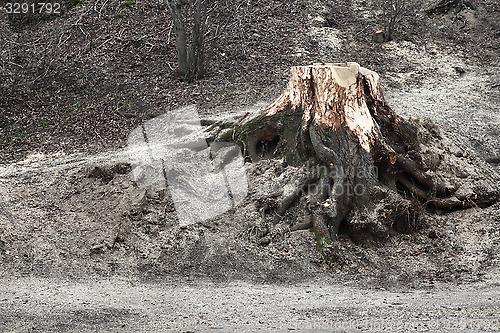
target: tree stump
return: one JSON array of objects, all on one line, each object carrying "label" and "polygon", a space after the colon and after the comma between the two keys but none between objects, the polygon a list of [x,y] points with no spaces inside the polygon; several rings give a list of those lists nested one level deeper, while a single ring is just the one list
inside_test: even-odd
[{"label": "tree stump", "polygon": [[381,43],[385,42],[385,34],[383,30],[378,30],[373,33],[373,41],[376,43]]},{"label": "tree stump", "polygon": [[[431,123],[413,124],[394,113],[384,99],[378,74],[361,67],[357,63],[331,64],[324,63],[308,66],[292,67],[290,80],[284,92],[270,105],[256,114],[245,114],[234,122],[216,123],[209,128],[211,140],[238,142],[252,162],[265,158],[283,158],[286,164],[298,166],[306,164],[316,166],[310,170],[309,176],[293,194],[283,198],[275,210],[275,222],[279,221],[284,212],[301,196],[305,197],[319,248],[331,243],[343,222],[351,234],[374,238],[387,236],[390,230],[409,232],[416,229],[422,223],[422,214],[428,206],[434,209],[454,209],[495,202],[498,198],[498,189],[494,182],[487,185],[488,191],[474,191],[469,184],[461,188],[457,176],[448,170],[441,173],[437,172],[442,156],[434,156],[429,146],[442,144],[443,140],[438,128]],[[450,158],[453,154],[443,153]]]}]

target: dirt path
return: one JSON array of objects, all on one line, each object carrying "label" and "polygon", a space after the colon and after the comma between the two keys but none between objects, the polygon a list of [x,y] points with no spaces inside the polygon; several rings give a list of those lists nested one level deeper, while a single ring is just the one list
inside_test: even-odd
[{"label": "dirt path", "polygon": [[497,285],[477,285],[450,290],[446,288],[432,291],[423,290],[399,293],[382,290],[363,290],[336,284],[315,283],[286,286],[281,285],[251,284],[241,282],[219,285],[201,282],[189,283],[144,284],[121,280],[91,281],[77,283],[40,279],[2,280],[0,290],[0,330],[5,331],[152,331],[200,332],[204,331],[237,332],[254,332],[258,330],[326,332],[426,332],[497,332],[500,328],[500,291]]}]

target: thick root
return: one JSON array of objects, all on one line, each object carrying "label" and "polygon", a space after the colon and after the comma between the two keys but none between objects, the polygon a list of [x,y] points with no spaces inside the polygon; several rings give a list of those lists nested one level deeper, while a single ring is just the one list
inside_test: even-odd
[{"label": "thick root", "polygon": [[[324,171],[303,180],[294,192],[273,201],[271,205],[263,205],[263,214],[273,214],[274,225],[281,223],[286,212],[304,195],[307,199],[308,221],[290,228],[298,230],[312,226],[320,249],[331,243],[342,224],[346,224],[351,235],[370,235],[376,238],[388,237],[392,228],[401,232],[410,232],[418,228],[424,209],[430,207],[445,210],[459,209],[498,201],[500,191],[489,183],[499,182],[470,168],[462,178],[462,166],[472,164],[465,160],[456,161],[460,154],[453,154],[451,145],[441,134],[437,126],[427,121],[406,121],[393,112],[384,99],[378,75],[353,63],[340,64],[321,64],[293,67],[289,83],[282,95],[266,108],[257,113],[246,113],[232,122],[216,123],[209,125],[210,141],[231,141],[240,144],[244,152],[253,162],[263,159],[282,158],[286,164],[297,167],[311,160]],[[477,185],[470,173],[474,173],[477,179],[486,179],[486,190],[476,189]],[[366,171],[379,168],[379,172]],[[319,189],[311,194],[311,188]]]}]

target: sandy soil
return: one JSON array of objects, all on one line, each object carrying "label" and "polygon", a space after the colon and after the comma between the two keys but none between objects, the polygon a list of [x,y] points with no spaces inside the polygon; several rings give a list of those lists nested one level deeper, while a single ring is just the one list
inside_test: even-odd
[{"label": "sandy soil", "polygon": [[[101,72],[78,78],[60,102],[48,101],[62,110],[82,97],[90,107],[82,122],[42,141],[29,138],[18,140],[11,136],[24,122],[6,111],[2,119],[11,125],[3,133],[2,157],[9,163],[0,164],[0,315],[1,329],[8,331],[156,331],[160,330],[191,331],[319,330],[400,332],[402,324],[409,325],[409,331],[472,332],[499,331],[500,239],[500,204],[432,216],[422,230],[410,235],[396,234],[380,246],[364,247],[343,236],[339,238],[337,249],[344,261],[338,268],[325,267],[316,251],[311,231],[275,232],[269,245],[260,244],[257,237],[266,223],[255,207],[262,183],[280,182],[270,176],[274,161],[247,166],[252,196],[235,210],[203,224],[179,228],[170,199],[144,195],[127,172],[112,174],[112,180],[88,177],[94,165],[110,169],[128,158],[115,142],[126,140],[127,130],[165,110],[194,100],[208,117],[220,116],[221,109],[235,111],[234,106],[275,97],[286,81],[288,66],[294,63],[353,59],[381,73],[387,100],[397,112],[407,117],[429,118],[438,123],[445,134],[479,165],[490,170],[492,177],[500,174],[500,165],[485,161],[500,154],[500,108],[498,56],[491,56],[495,43],[479,40],[470,55],[464,51],[482,26],[487,33],[492,28],[481,21],[470,20],[468,33],[454,35],[453,17],[431,18],[421,41],[410,37],[415,28],[410,26],[400,40],[372,47],[368,37],[358,34],[367,22],[374,23],[368,7],[356,2],[356,13],[366,13],[353,19],[349,11],[338,12],[336,27],[307,29],[305,42],[293,34],[296,12],[272,13],[277,20],[254,20],[258,27],[269,32],[284,22],[286,56],[283,61],[265,63],[266,72],[253,74],[256,88],[249,94],[246,72],[263,66],[253,52],[262,51],[265,59],[273,59],[280,47],[266,49],[261,45],[243,58],[255,62],[238,68],[239,78],[220,82],[232,72],[223,59],[215,63],[213,75],[200,83],[177,83],[166,65],[154,67],[156,73],[142,72],[139,84],[121,86],[120,91],[135,87],[129,98],[135,102],[144,99],[141,117],[129,119],[112,113],[120,96],[96,101],[91,91],[83,98],[77,89],[98,82]],[[31,100],[18,90],[0,103],[4,111],[12,105],[34,116],[24,119],[42,133],[53,130],[55,115],[47,111],[38,118],[38,97]],[[110,68],[134,78],[136,71],[116,68],[108,58],[99,68]],[[110,72],[105,91],[114,91],[114,74]],[[107,56],[125,48],[115,40],[115,47],[105,51]],[[92,63],[99,54],[84,55],[79,61]],[[254,31],[247,41],[250,49],[259,38]],[[225,56],[237,59],[241,50],[234,48]],[[168,79],[153,82],[150,75],[165,75]],[[226,97],[216,102],[206,97],[219,94]],[[87,142],[84,148],[71,149],[76,142]],[[255,10],[261,14],[272,7],[261,6]],[[102,114],[93,111],[102,100]],[[152,57],[171,49],[152,51]],[[46,115],[50,115],[48,130],[44,125]],[[462,48],[453,50],[454,41]],[[350,19],[354,24],[342,28]],[[159,93],[163,100],[155,104]],[[307,21],[307,15],[296,21]],[[335,325],[344,324],[345,330]]]},{"label": "sandy soil", "polygon": [[[134,201],[141,192],[133,184],[128,173],[115,175],[110,182],[86,177],[90,165],[113,166],[128,159],[121,150],[95,155],[34,155],[22,162],[0,167],[3,206],[2,255],[4,265],[1,293],[1,315],[5,330],[59,330],[84,331],[97,329],[134,331],[181,330],[253,331],[257,329],[330,331],[337,328],[339,332],[377,331],[400,332],[404,324],[408,331],[473,332],[493,332],[499,329],[498,311],[500,211],[499,204],[483,209],[477,208],[436,216],[425,229],[411,235],[396,235],[380,247],[362,248],[347,240],[339,242],[350,264],[333,271],[325,271],[314,249],[314,238],[308,230],[290,233],[264,247],[252,242],[247,223],[261,219],[251,202],[207,224],[181,229],[176,226],[175,214],[166,202],[148,197],[146,206]],[[471,74],[451,82],[437,75],[419,89],[398,90],[391,87],[386,88],[387,99],[405,116],[431,117],[472,155],[484,158],[498,147],[498,137],[493,130],[498,123],[498,109],[493,98],[486,104],[483,93],[495,94],[487,89],[493,68],[481,73]],[[247,166],[249,175],[271,166],[265,163]],[[263,181],[259,172],[250,180],[260,187]],[[139,217],[131,217],[137,206],[147,211]],[[21,279],[11,279],[12,273]]]},{"label": "sandy soil", "polygon": [[292,332],[497,332],[500,328],[500,308],[498,284],[494,286],[477,285],[450,289],[446,284],[432,291],[420,290],[398,293],[380,289],[361,289],[328,281],[312,281],[306,284],[287,285],[251,284],[243,282],[220,283],[181,281],[146,284],[131,280],[110,279],[79,282],[30,278],[18,280],[3,280],[0,289],[1,297],[0,328],[5,331],[63,331],[82,332],[86,331],[199,332],[253,332],[257,331]]}]

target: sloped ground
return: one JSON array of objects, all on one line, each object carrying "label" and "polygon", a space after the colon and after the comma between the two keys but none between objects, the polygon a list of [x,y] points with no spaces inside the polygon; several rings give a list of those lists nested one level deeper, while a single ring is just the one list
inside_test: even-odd
[{"label": "sloped ground", "polygon": [[1,19],[2,39],[2,81],[0,93],[2,161],[13,161],[32,151],[78,151],[93,152],[123,146],[127,135],[143,121],[155,117],[181,105],[197,104],[198,108],[212,114],[251,104],[259,100],[273,98],[287,80],[289,67],[305,60],[294,57],[292,50],[303,26],[303,7],[294,4],[280,5],[272,1],[263,1],[247,6],[240,5],[238,11],[228,13],[233,19],[225,23],[229,26],[217,38],[208,72],[204,79],[191,83],[178,81],[175,76],[175,38],[165,6],[160,2],[139,1],[130,6],[120,1],[88,1],[72,8],[61,17],[29,26],[17,33],[11,31],[5,19]]},{"label": "sloped ground", "polygon": [[[347,235],[341,234],[333,249],[339,263],[334,267],[328,266],[316,252],[314,235],[308,230],[289,232],[291,226],[304,220],[305,213],[299,205],[284,216],[282,223],[274,227],[263,209],[274,200],[273,194],[299,179],[301,170],[290,167],[284,169],[278,161],[264,161],[246,166],[249,183],[249,196],[234,210],[202,223],[185,227],[179,225],[171,198],[148,193],[134,182],[130,169],[125,166],[129,158],[124,150],[91,156],[83,155],[32,155],[30,159],[0,169],[0,178],[2,201],[7,213],[2,213],[1,253],[5,276],[15,274],[54,277],[64,276],[73,278],[123,276],[159,280],[172,276],[226,281],[236,279],[273,282],[298,282],[332,274],[339,281],[350,281],[358,285],[383,286],[390,288],[431,287],[437,282],[476,282],[485,279],[498,282],[499,203],[483,209],[479,207],[442,215],[428,215],[422,230],[408,235],[395,233],[387,240],[367,246],[357,244]],[[96,165],[108,170],[105,177],[95,174]],[[469,157],[479,163],[480,159]]]},{"label": "sloped ground", "polygon": [[[1,161],[14,161],[34,151],[76,151],[94,152],[123,146],[128,133],[140,123],[182,105],[195,104],[207,114],[218,114],[223,111],[252,105],[255,101],[271,100],[280,93],[288,78],[290,66],[327,61],[331,62],[354,61],[383,75],[394,73],[398,79],[385,81],[399,90],[417,86],[427,80],[435,60],[443,53],[458,57],[461,68],[468,72],[470,66],[498,66],[498,3],[482,1],[475,11],[465,10],[459,15],[470,17],[464,29],[452,13],[445,16],[428,16],[418,10],[425,5],[418,2],[409,10],[398,31],[397,39],[406,43],[403,53],[371,43],[371,31],[380,26],[380,21],[369,2],[323,1],[323,6],[299,0],[284,4],[268,0],[255,2],[239,1],[225,14],[232,19],[221,18],[227,27],[218,35],[206,78],[195,82],[179,82],[175,77],[175,48],[171,22],[163,4],[151,1],[122,2],[118,1],[85,1],[75,6],[69,6],[63,15],[23,26],[18,22],[11,26],[4,15],[0,16],[0,91]],[[310,28],[317,16],[325,17],[327,26]]]},{"label": "sloped ground", "polygon": [[[410,312],[418,316],[443,311],[443,317],[486,318],[481,327],[487,332],[499,305],[490,301],[499,282],[500,204],[434,216],[421,231],[408,235],[396,234],[379,246],[367,248],[342,235],[336,249],[341,265],[327,269],[315,250],[314,238],[309,231],[275,230],[269,244],[259,244],[259,234],[267,225],[255,206],[264,184],[280,186],[280,179],[273,171],[276,160],[247,166],[251,195],[237,210],[202,224],[180,229],[169,197],[148,196],[135,186],[126,168],[114,174],[111,180],[87,177],[95,164],[109,168],[128,161],[122,150],[130,131],[144,121],[183,105],[194,103],[209,118],[251,107],[255,102],[276,98],[287,82],[289,66],[314,62],[355,61],[381,74],[388,103],[401,115],[437,121],[447,136],[480,166],[489,168],[492,174],[500,172],[498,164],[485,162],[500,155],[499,118],[498,3],[487,1],[478,2],[477,9],[461,11],[469,19],[464,29],[453,13],[428,17],[421,12],[407,14],[395,41],[376,46],[369,41],[377,24],[371,7],[365,2],[325,2],[326,8],[301,2],[244,1],[239,17],[219,38],[207,77],[197,82],[180,82],[174,76],[175,58],[174,39],[166,10],[156,3],[136,2],[131,6],[117,1],[86,2],[71,8],[63,16],[12,30],[5,19],[1,18],[0,117],[0,253],[3,278],[25,276],[54,278],[45,285],[37,280],[5,283],[3,295],[19,289],[25,283],[35,290],[54,289],[52,282],[67,278],[84,279],[167,280],[177,284],[191,280],[197,290],[210,281],[252,280],[251,284],[235,288],[234,294],[250,289],[250,294],[240,299],[243,305],[262,291],[254,283],[292,282],[312,285],[318,280],[379,288],[429,288],[436,295],[427,299],[440,305]],[[155,305],[144,309],[106,305],[113,297],[81,301],[93,303],[87,311],[84,303],[71,305],[72,312],[59,311],[44,327],[30,307],[46,300],[33,294],[23,306],[18,299],[5,297],[19,312],[1,311],[5,321],[25,321],[45,330],[73,318],[90,318],[75,329],[118,326],[125,320],[147,327],[137,318],[144,313],[154,317]],[[316,298],[301,304],[294,311],[291,298],[283,315],[303,321],[366,318],[388,307],[384,304],[341,309]],[[465,307],[463,302],[448,303],[440,296],[458,284],[471,283],[472,291],[455,295],[466,300],[478,293],[484,296],[477,307]],[[243,327],[241,313],[230,326],[216,305],[206,315],[221,327]],[[181,312],[168,313],[171,330],[197,324],[192,317],[204,314],[193,310],[183,322],[175,320]],[[379,318],[399,318],[410,309],[417,309],[409,296],[401,303],[389,297],[393,302],[406,304],[405,311],[383,312]],[[328,26],[313,27],[317,15],[328,18]],[[295,293],[302,299],[303,284],[282,293]],[[270,325],[250,323],[247,329],[274,328]],[[254,317],[269,324],[269,318],[257,310]],[[375,292],[361,302],[386,296]],[[108,313],[115,321],[102,321],[101,313]],[[341,291],[331,290],[323,294],[329,299]],[[207,288],[208,295],[219,295],[221,290]],[[295,324],[281,320],[277,328]],[[208,319],[197,322],[207,329]],[[166,292],[186,293],[169,287]],[[93,293],[92,288],[83,287],[84,293]],[[145,291],[129,291],[133,297]],[[337,310],[340,317],[326,315]],[[80,287],[62,285],[63,290]]]}]

